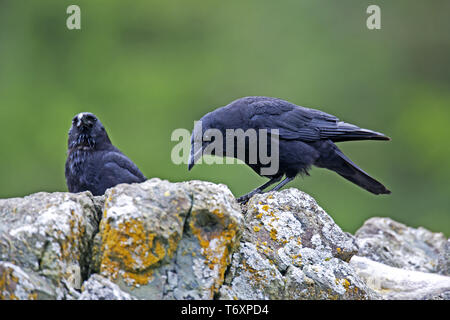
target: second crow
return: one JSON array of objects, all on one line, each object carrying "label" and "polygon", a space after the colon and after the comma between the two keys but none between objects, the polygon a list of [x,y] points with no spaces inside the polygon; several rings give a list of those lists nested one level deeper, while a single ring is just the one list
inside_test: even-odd
[{"label": "second crow", "polygon": [[102,195],[109,188],[121,183],[136,183],[145,181],[146,177],[141,172],[136,165],[117,148],[112,144],[103,125],[94,114],[85,112],[77,115],[72,119],[72,125],[69,132],[68,141],[68,152],[65,167],[65,173],[66,181],[69,192],[76,193],[89,190],[94,196]]}]

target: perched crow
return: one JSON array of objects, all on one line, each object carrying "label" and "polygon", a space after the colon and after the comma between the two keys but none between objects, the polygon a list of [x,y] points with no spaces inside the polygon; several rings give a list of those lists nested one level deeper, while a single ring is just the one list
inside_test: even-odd
[{"label": "perched crow", "polygon": [[66,181],[69,192],[77,193],[88,190],[95,196],[104,194],[107,189],[121,183],[127,183],[144,182],[146,178],[134,163],[112,144],[102,124],[93,113],[86,113],[77,114],[72,120],[72,125],[69,131],[68,140],[68,154],[65,166],[65,173]]},{"label": "perched crow", "polygon": [[[249,140],[245,140],[245,156],[242,160],[260,175],[270,178],[268,182],[238,199],[241,202],[245,202],[256,193],[262,193],[264,189],[281,180],[284,175],[284,179],[271,190],[278,190],[295,178],[297,174],[308,174],[308,170],[312,165],[333,170],[343,177],[374,194],[390,194],[389,190],[379,182],[371,177],[343,154],[333,142],[360,140],[390,140],[390,138],[380,133],[358,127],[341,121],[334,116],[320,111],[299,106],[280,99],[268,97],[245,97],[234,101],[205,115],[201,118],[200,147],[194,148],[200,136],[194,131],[191,138],[191,151],[188,168],[190,170],[201,156],[204,150],[215,140],[211,138],[205,140],[205,133],[209,129],[219,130],[225,137],[227,129],[241,129],[245,131],[252,129],[256,130],[265,129],[269,132],[278,129],[278,171],[269,175],[261,173],[261,168],[265,166],[259,158],[251,163],[248,158],[249,154]],[[227,144],[224,137],[222,155],[227,155]],[[237,157],[235,144],[231,151],[232,157]],[[268,138],[267,141],[275,141]]]}]

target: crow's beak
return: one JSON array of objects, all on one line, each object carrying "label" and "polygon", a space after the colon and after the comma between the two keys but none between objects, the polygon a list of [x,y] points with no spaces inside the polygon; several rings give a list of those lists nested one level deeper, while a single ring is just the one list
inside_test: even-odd
[{"label": "crow's beak", "polygon": [[93,127],[95,120],[93,120],[93,117],[88,114],[84,113],[79,113],[76,120],[76,127],[79,128],[83,127],[88,128],[89,128]]},{"label": "crow's beak", "polygon": [[79,114],[76,121],[76,127],[79,128],[80,128],[80,127],[83,123],[83,115],[81,114]]},{"label": "crow's beak", "polygon": [[203,152],[203,148],[201,148],[194,153],[194,148],[192,148],[191,151],[188,163],[188,170],[190,171],[198,160],[199,159],[201,158]]}]

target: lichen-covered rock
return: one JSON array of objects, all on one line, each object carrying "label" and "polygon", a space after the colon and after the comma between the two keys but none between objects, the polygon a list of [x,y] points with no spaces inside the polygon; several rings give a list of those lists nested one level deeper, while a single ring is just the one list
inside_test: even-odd
[{"label": "lichen-covered rock", "polygon": [[437,274],[430,273],[397,268],[374,261],[364,257],[354,256],[350,262],[360,277],[364,280],[366,284],[382,296],[383,299],[396,300],[418,300],[441,299],[450,300],[450,277]]},{"label": "lichen-covered rock", "polygon": [[245,205],[240,208],[227,186],[199,181],[172,183],[155,178],[139,184],[122,184],[108,190],[104,196],[94,197],[88,192],[76,194],[66,193],[38,193],[22,198],[0,200],[0,299],[267,299],[450,299],[449,271],[450,242],[441,234],[431,232],[422,228],[414,229],[385,218],[369,219],[355,237],[341,230],[310,196],[296,189],[292,189],[256,195]]},{"label": "lichen-covered rock", "polygon": [[98,274],[93,274],[88,280],[83,283],[81,290],[81,294],[77,300],[137,300],[133,296],[127,293],[122,291],[119,286],[113,283],[109,280],[103,277]]},{"label": "lichen-covered rock", "polygon": [[[311,196],[294,188],[290,188],[277,193],[267,193],[254,196],[247,205],[245,225],[247,232],[243,235],[244,240],[261,245],[264,250],[275,252],[288,244],[292,247],[299,246],[327,252],[332,256],[348,262],[352,256],[359,251],[353,236],[343,231],[333,220],[316,202]],[[269,256],[271,252],[266,252]]]},{"label": "lichen-covered rock", "polygon": [[140,184],[120,185],[106,191],[103,215],[100,226],[100,231],[96,238],[96,248],[94,252],[94,260],[100,273],[119,285],[121,289],[139,298],[150,299],[212,299],[222,283],[225,271],[234,248],[239,239],[242,218],[240,210],[231,193],[226,186],[213,184],[208,182],[192,181],[184,183],[172,183],[155,178]]},{"label": "lichen-covered rock", "polygon": [[374,299],[378,297],[358,276],[348,262],[358,250],[353,236],[342,231],[326,213],[317,204],[310,196],[296,189],[291,188],[280,192],[255,195],[246,205],[245,228],[240,249],[234,254],[232,264],[220,292],[220,299]]},{"label": "lichen-covered rock", "polygon": [[441,233],[434,233],[424,228],[420,227],[416,229],[395,221],[389,218],[375,218],[368,219],[355,234],[359,247],[358,256],[366,257],[374,261],[380,262],[393,267],[424,272],[439,273],[449,276],[449,263],[450,247],[448,243],[448,239]]},{"label": "lichen-covered rock", "polygon": [[63,298],[65,295],[62,289],[54,285],[51,281],[44,277],[39,275],[35,272],[28,270],[26,271],[10,262],[0,261],[0,300],[42,300]]},{"label": "lichen-covered rock", "polygon": [[[29,288],[29,297],[34,297],[34,293],[43,293],[37,297],[47,296],[55,298],[61,298],[60,290],[67,296],[81,287],[83,277],[87,276],[92,239],[98,224],[98,218],[92,196],[89,192],[77,194],[61,193],[45,193],[41,192],[22,198],[0,199],[0,260],[12,263],[5,266],[0,273],[0,278],[10,279],[10,285],[16,279],[22,281],[22,288]],[[0,291],[6,292],[14,286],[2,287],[6,283],[1,283]],[[23,293],[19,298],[27,298]],[[39,287],[46,288],[40,291]]]},{"label": "lichen-covered rock", "polygon": [[444,247],[444,248],[443,252],[441,252],[438,258],[438,260],[437,273],[445,275],[450,276],[450,239],[448,239]]}]

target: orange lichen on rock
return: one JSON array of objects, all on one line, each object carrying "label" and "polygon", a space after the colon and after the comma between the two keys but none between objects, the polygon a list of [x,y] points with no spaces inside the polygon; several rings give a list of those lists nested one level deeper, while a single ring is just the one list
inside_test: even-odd
[{"label": "orange lichen on rock", "polygon": [[277,241],[278,240],[277,237],[277,233],[278,233],[276,229],[274,228],[272,228],[270,232],[270,236],[273,241]]},{"label": "orange lichen on rock", "polygon": [[[198,240],[201,249],[201,253],[205,260],[204,262],[209,268],[217,273],[217,276],[211,288],[211,297],[218,291],[224,280],[224,275],[230,259],[230,253],[235,244],[238,228],[236,224],[228,220],[220,210],[216,209],[209,213],[205,213],[205,211],[195,211],[191,212],[191,220],[189,224],[191,230]],[[213,214],[216,218],[216,224],[214,230],[208,231],[198,226],[198,221],[200,213],[202,214]]]},{"label": "orange lichen on rock", "polygon": [[16,294],[17,287],[20,286],[20,280],[14,274],[14,269],[5,266],[0,268],[0,300],[18,300],[22,299],[35,300],[37,299],[37,293],[33,290],[28,293],[27,297],[21,297]]},{"label": "orange lichen on rock", "polygon": [[350,285],[350,283],[347,279],[343,278],[345,279],[342,279],[342,283],[345,289],[348,290]]},{"label": "orange lichen on rock", "polygon": [[[160,240],[156,239],[155,234],[146,230],[142,221],[132,219],[119,223],[117,227],[112,227],[108,222],[102,223],[102,256],[100,268],[101,273],[116,279],[120,270],[120,274],[128,285],[142,285],[148,283],[152,275],[152,270],[166,255],[166,250]],[[175,239],[169,240],[168,253],[173,254]]]},{"label": "orange lichen on rock", "polygon": [[[64,240],[59,242],[61,249],[61,258],[66,261],[80,261],[80,244],[81,246],[80,239],[84,238],[86,234],[86,227],[82,220],[84,218],[80,215],[76,215],[74,210],[70,210],[70,220],[68,221],[70,229],[70,232],[66,235]],[[56,230],[59,231],[61,234],[61,230]]]}]

